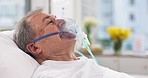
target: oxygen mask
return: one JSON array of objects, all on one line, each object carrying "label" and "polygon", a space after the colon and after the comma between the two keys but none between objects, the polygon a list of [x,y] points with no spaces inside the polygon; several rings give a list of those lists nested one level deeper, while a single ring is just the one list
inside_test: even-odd
[{"label": "oxygen mask", "polygon": [[68,39],[74,38],[72,39],[78,40],[78,35],[81,34],[81,30],[80,26],[76,23],[76,21],[70,18],[66,18],[64,19],[65,23],[61,26],[59,35],[61,36],[59,37],[66,38],[70,38]]}]

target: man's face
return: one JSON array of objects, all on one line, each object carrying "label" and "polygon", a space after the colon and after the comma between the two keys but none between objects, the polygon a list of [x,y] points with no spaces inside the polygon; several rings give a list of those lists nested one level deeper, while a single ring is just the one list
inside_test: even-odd
[{"label": "man's face", "polygon": [[[54,15],[42,13],[37,13],[39,14],[36,14],[28,18],[27,21],[30,25],[35,30],[36,34],[37,34],[35,39],[37,39],[38,38],[46,35],[49,34],[61,31],[63,28],[63,24],[65,24],[65,21],[61,19],[56,19],[56,17]],[[62,37],[58,34],[48,37],[45,38],[41,40],[34,43],[34,45],[41,49],[42,51],[46,56],[51,55],[54,53],[55,54],[59,54],[60,51],[63,51],[67,49],[73,49],[75,44],[75,42],[74,37],[73,39],[70,35],[65,38]]]}]

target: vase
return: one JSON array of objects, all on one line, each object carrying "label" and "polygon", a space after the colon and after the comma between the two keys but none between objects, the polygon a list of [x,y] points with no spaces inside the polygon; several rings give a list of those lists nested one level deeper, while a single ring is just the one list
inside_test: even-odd
[{"label": "vase", "polygon": [[113,47],[114,51],[114,55],[120,55],[121,54],[122,42],[121,40],[117,40],[116,42],[115,40]]}]

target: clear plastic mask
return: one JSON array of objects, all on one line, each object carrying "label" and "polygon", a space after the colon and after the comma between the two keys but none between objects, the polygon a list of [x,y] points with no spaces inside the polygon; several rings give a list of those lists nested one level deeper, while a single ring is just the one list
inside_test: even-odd
[{"label": "clear plastic mask", "polygon": [[[81,28],[78,23],[74,20],[70,18],[66,18],[64,19],[66,23],[64,24],[63,28],[60,32],[62,33],[60,33],[63,37],[68,35],[66,35],[66,33],[70,33],[72,38],[73,38],[78,41],[81,42],[82,39],[81,37],[80,39],[80,34],[81,36],[82,37],[82,32]],[[65,34],[64,35],[64,33],[65,33]]]}]

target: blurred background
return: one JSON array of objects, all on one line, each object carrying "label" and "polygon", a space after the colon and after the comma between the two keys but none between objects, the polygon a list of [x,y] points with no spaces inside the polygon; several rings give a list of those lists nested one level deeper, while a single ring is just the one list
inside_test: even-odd
[{"label": "blurred background", "polygon": [[[148,78],[148,24],[148,0],[0,0],[0,31],[10,30],[14,29],[18,21],[29,11],[36,8],[41,7],[44,9],[44,12],[50,13],[57,16],[57,18],[71,18],[75,19],[88,36],[91,43],[90,47],[95,55],[99,61],[100,64],[107,67],[118,71],[125,72],[131,74],[140,78]],[[111,36],[116,36],[117,34],[122,37],[125,36],[125,38],[123,39],[118,39],[118,36],[116,41],[121,41],[121,47],[116,47],[119,48],[117,55],[116,53],[115,55],[115,50],[114,46],[115,42],[113,37]],[[88,54],[85,50],[81,49],[80,49],[83,53],[84,54],[88,55]],[[127,29],[131,32],[127,32],[121,29]],[[113,29],[112,31],[108,31],[108,27]],[[115,31],[114,28],[118,28]]]}]

